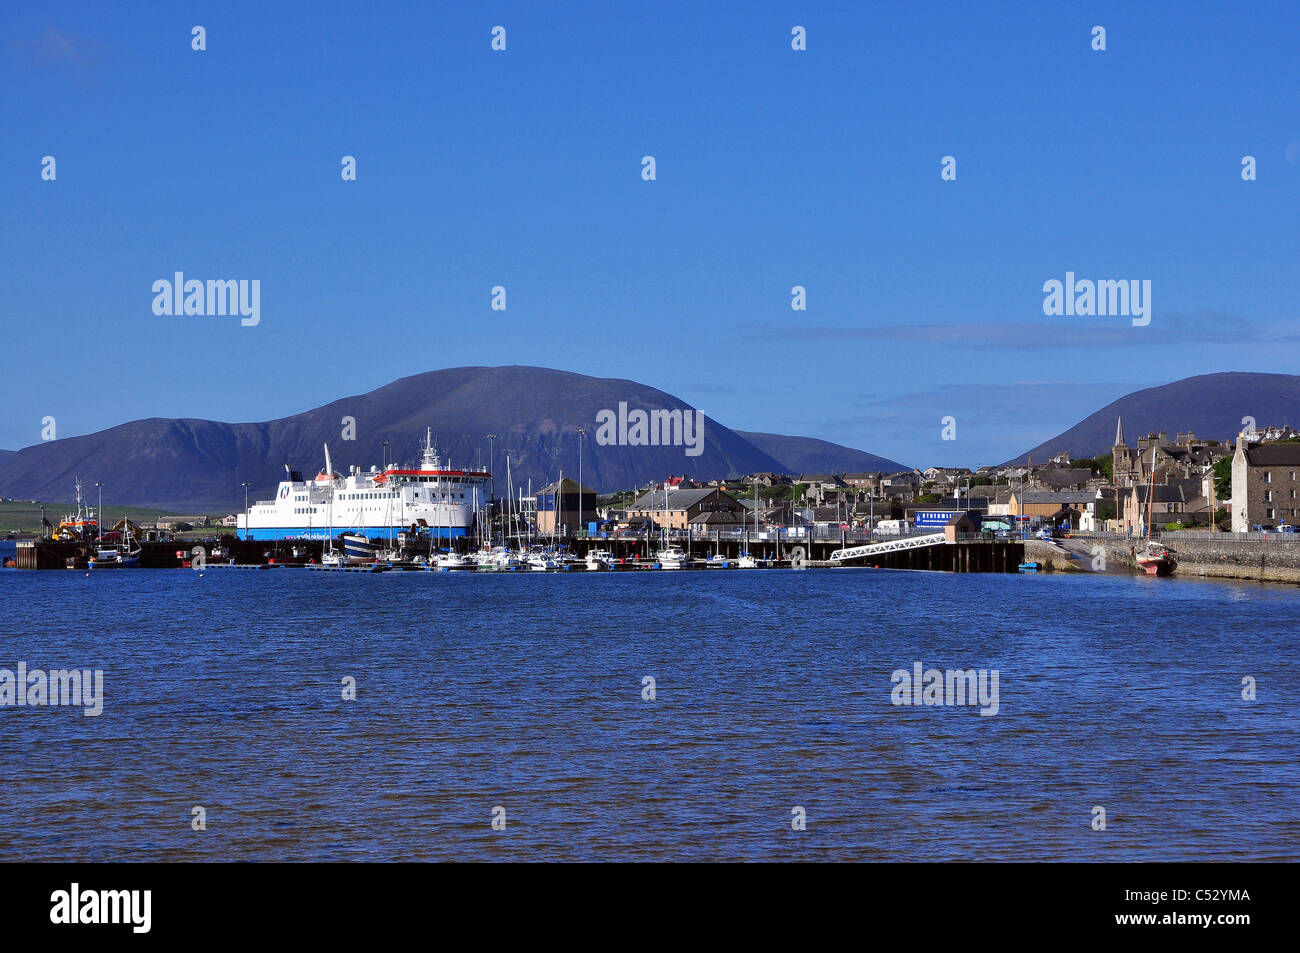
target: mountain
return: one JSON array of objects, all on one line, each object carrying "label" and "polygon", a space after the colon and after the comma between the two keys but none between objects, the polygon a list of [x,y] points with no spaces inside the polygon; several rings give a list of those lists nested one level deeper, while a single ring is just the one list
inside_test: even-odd
[{"label": "mountain", "polygon": [[[636,382],[592,377],[540,367],[456,367],[420,374],[297,415],[261,423],[225,423],[199,419],[151,419],[132,421],[95,434],[40,443],[0,460],[0,496],[67,499],[78,476],[86,486],[102,481],[107,501],[179,511],[232,510],[243,507],[241,484],[248,481],[250,499],[271,497],[287,463],[309,477],[324,467],[322,444],[329,443],[334,470],[344,473],[350,465],[380,465],[387,439],[389,459],[414,463],[428,426],[445,461],[454,466],[495,465],[497,495],[507,493],[505,455],[509,453],[514,486],[539,488],[563,475],[579,477],[578,427],[588,431],[582,450],[582,481],[600,492],[633,487],[677,473],[700,479],[796,469],[714,420],[706,418],[701,455],[687,457],[682,446],[598,446],[596,418],[601,410],[636,409],[690,410],[679,398]],[[355,419],[354,439],[343,440],[344,418]],[[486,435],[496,433],[494,455]]]},{"label": "mountain", "polygon": [[912,469],[892,460],[815,438],[738,431],[737,433],[760,450],[784,463],[783,471],[794,475],[828,473],[865,472],[896,472]]},{"label": "mountain", "polygon": [[3,461],[10,457],[14,456],[18,452],[11,450],[0,450],[0,461]]},{"label": "mountain", "polygon": [[1244,372],[1225,372],[1192,377],[1131,393],[1090,415],[1065,432],[1029,450],[1008,463],[1018,463],[1030,456],[1040,462],[1065,449],[1078,458],[1110,454],[1114,443],[1117,420],[1122,420],[1127,445],[1135,447],[1137,439],[1151,432],[1166,431],[1172,439],[1178,432],[1193,431],[1198,437],[1222,441],[1235,438],[1245,417],[1253,417],[1258,427],[1300,424],[1300,376]]}]

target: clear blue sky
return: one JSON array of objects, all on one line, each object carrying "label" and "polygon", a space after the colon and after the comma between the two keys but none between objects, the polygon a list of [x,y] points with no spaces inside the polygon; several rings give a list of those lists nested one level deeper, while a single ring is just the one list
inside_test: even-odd
[{"label": "clear blue sky", "polygon": [[[270,420],[426,370],[469,364],[533,364],[640,381],[676,394],[730,427],[817,436],[922,465],[995,463],[1048,438],[1109,401],[1138,388],[1217,370],[1296,370],[1300,351],[1300,3],[874,4],[859,3],[163,4],[144,12],[98,2],[9,5],[1,38],[0,285],[6,358],[0,448],[37,443],[45,414],[69,437],[149,415]],[[260,279],[261,325],[244,329],[235,318],[155,317],[151,284],[179,269],[190,277]],[[1044,316],[1043,281],[1077,276],[1152,280],[1152,324],[1133,328],[1127,318]],[[341,156],[357,157],[358,181],[340,180]],[[489,309],[489,289],[507,287],[508,311]],[[957,157],[957,181],[940,181],[941,156]],[[1257,157],[1258,181],[1241,181],[1241,156]],[[790,288],[807,287],[808,311],[791,311]],[[490,51],[491,27],[507,28],[507,52]],[[640,179],[642,155],[656,156],[658,181]],[[958,418],[958,440],[940,440],[942,416]],[[807,27],[807,52],[790,50],[793,25]],[[207,28],[207,51],[190,50],[193,25]],[[1107,51],[1092,51],[1090,29],[1107,27]],[[56,157],[57,181],[40,180],[43,155]],[[193,360],[199,374],[170,373]]]}]

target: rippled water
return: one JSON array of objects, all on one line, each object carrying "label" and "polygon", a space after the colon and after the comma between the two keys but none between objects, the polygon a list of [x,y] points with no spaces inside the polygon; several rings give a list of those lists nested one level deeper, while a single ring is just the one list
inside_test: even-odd
[{"label": "rippled water", "polygon": [[[6,621],[0,640],[0,668],[103,668],[105,711],[93,719],[72,708],[0,708],[0,859],[150,860],[537,859],[1296,859],[1300,856],[1297,683],[1300,589],[1247,584],[1118,577],[953,575],[862,570],[582,574],[340,574],[210,571],[0,573]],[[976,707],[894,707],[890,674],[919,660],[927,667],[998,669],[1000,713],[983,718]],[[1257,701],[1241,699],[1243,676],[1257,678]],[[206,808],[207,830],[191,830],[191,808]],[[1107,831],[1092,830],[1093,806],[1107,809]],[[340,699],[344,676],[357,679],[356,701]],[[806,809],[807,830],[791,830],[792,807]],[[642,677],[656,679],[656,700],[642,700]],[[505,807],[506,830],[490,827],[495,806]]]}]

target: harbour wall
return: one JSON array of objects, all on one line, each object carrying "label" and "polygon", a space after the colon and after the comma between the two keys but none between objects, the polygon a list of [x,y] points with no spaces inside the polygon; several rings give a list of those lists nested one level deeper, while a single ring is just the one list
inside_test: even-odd
[{"label": "harbour wall", "polygon": [[[1300,539],[1289,539],[1281,535],[1267,539],[1235,539],[1233,534],[1224,533],[1221,540],[1181,539],[1175,534],[1168,534],[1160,541],[1174,549],[1178,565],[1174,576],[1189,577],[1217,577],[1300,584]],[[1077,537],[1069,542],[1076,544],[1074,561],[1059,547],[1039,541],[1026,541],[1026,559],[1040,562],[1049,571],[1090,571],[1092,547],[1100,546],[1105,556],[1107,569],[1141,571],[1133,559],[1135,549],[1143,545],[1142,540],[1098,537]]]}]

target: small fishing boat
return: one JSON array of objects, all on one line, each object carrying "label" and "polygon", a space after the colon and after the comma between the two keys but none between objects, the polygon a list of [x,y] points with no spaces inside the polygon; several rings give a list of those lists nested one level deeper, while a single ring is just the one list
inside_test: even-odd
[{"label": "small fishing boat", "polygon": [[612,569],[614,558],[611,552],[604,550],[592,550],[587,553],[585,562],[586,566],[589,571],[607,571]]},{"label": "small fishing boat", "polygon": [[1032,561],[1029,561],[1020,563],[1017,570],[1022,573],[1035,573],[1039,571],[1040,567],[1039,563]]},{"label": "small fishing boat", "polygon": [[496,546],[489,550],[480,551],[475,558],[478,570],[488,572],[517,570],[522,566],[519,556],[505,546]]},{"label": "small fishing boat", "polygon": [[541,550],[535,550],[530,552],[527,558],[526,563],[527,568],[531,571],[545,572],[557,570],[559,565],[555,559],[551,554]]},{"label": "small fishing boat", "polygon": [[434,562],[435,567],[441,571],[449,571],[472,570],[477,567],[477,563],[468,556],[453,552],[436,555]]},{"label": "small fishing boat", "polygon": [[746,553],[742,553],[738,558],[736,563],[738,568],[745,569],[750,569],[759,568],[759,562],[757,558],[750,554]]},{"label": "small fishing boat", "polygon": [[678,570],[687,568],[690,559],[681,548],[674,545],[662,550],[658,553],[658,560],[659,568],[665,570]]},{"label": "small fishing boat", "polygon": [[343,538],[345,555],[349,563],[356,564],[372,563],[376,555],[377,547],[364,536],[352,534],[345,534]]},{"label": "small fishing boat", "polygon": [[705,563],[705,567],[709,569],[726,569],[730,568],[735,564],[719,553],[708,558]]},{"label": "small fishing boat", "polygon": [[142,548],[137,541],[138,529],[131,521],[124,518],[115,526],[113,532],[121,542],[115,547],[101,547],[97,549],[96,555],[88,560],[88,566],[93,569],[116,568],[137,568],[140,564]]},{"label": "small fishing boat", "polygon": [[1148,575],[1164,577],[1172,574],[1177,565],[1173,550],[1152,538],[1152,524],[1154,517],[1153,507],[1155,492],[1156,447],[1152,446],[1151,479],[1147,487],[1146,540],[1142,549],[1131,551],[1135,564]]},{"label": "small fishing boat", "polygon": [[555,560],[558,571],[568,571],[583,570],[587,569],[585,561],[570,553],[565,552],[556,555]]},{"label": "small fishing boat", "polygon": [[134,568],[138,567],[140,559],[139,551],[133,554],[127,554],[114,548],[97,550],[95,555],[89,559],[88,566],[92,569],[121,568]]},{"label": "small fishing boat", "polygon": [[1136,563],[1147,575],[1156,576],[1169,576],[1178,565],[1174,555],[1174,550],[1158,542],[1148,541],[1144,549],[1136,553],[1134,558]]}]

